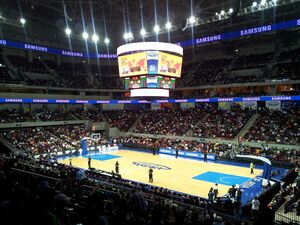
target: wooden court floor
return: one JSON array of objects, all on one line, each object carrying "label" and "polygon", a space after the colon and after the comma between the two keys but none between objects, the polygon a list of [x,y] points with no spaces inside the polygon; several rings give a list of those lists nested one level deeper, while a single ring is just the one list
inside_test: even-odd
[{"label": "wooden court floor", "polygon": [[[152,163],[171,168],[168,170],[154,168],[153,178],[154,176],[154,181],[152,185],[159,186],[173,190],[202,197],[207,198],[207,194],[210,188],[214,186],[214,183],[201,180],[192,179],[193,177],[206,172],[214,172],[239,176],[246,177],[250,179],[262,173],[262,170],[255,169],[254,174],[250,174],[250,169],[247,167],[242,167],[209,162],[207,163],[201,161],[181,158],[175,158],[174,156],[160,155],[153,155],[148,153],[142,152],[124,150],[120,150],[107,153],[113,155],[122,157],[103,161],[92,159],[91,166],[95,168],[107,171],[111,171],[115,170],[115,162],[118,161],[120,166],[120,173],[123,178],[144,183],[148,183],[148,173],[149,167],[142,167],[144,166],[134,164],[135,161],[137,164]],[[72,158],[72,166],[88,169],[88,159],[81,157]],[[227,193],[230,186],[219,184],[219,194],[222,196]],[[62,163],[69,164],[69,159],[59,160]]]}]

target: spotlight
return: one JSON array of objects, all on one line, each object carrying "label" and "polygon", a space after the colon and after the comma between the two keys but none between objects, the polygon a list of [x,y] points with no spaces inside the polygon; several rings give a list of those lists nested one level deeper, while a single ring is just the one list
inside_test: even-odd
[{"label": "spotlight", "polygon": [[192,15],[189,19],[189,21],[192,25],[193,24],[196,22],[196,18]]},{"label": "spotlight", "polygon": [[257,2],[253,2],[252,5],[252,7],[257,7]]},{"label": "spotlight", "polygon": [[165,26],[167,30],[170,30],[172,26],[172,24],[168,21]]},{"label": "spotlight", "polygon": [[161,28],[157,25],[154,26],[154,31],[155,33],[159,33],[160,29]]},{"label": "spotlight", "polygon": [[229,10],[230,15],[231,14],[233,13],[233,9],[231,7]]},{"label": "spotlight", "polygon": [[68,35],[68,36],[72,33],[71,29],[67,27],[65,30],[66,35]]},{"label": "spotlight", "polygon": [[98,42],[99,38],[100,37],[96,34],[93,34],[92,39],[94,42]]},{"label": "spotlight", "polygon": [[129,33],[124,33],[123,38],[126,40],[132,40],[133,39],[133,35],[132,32],[127,32]]},{"label": "spotlight", "polygon": [[140,32],[141,36],[145,36],[146,35],[146,31],[143,27]]},{"label": "spotlight", "polygon": [[225,15],[225,11],[223,9],[220,13],[222,16]]},{"label": "spotlight", "polygon": [[128,32],[127,36],[128,34],[128,39],[132,39],[133,37],[133,36],[132,32]]},{"label": "spotlight", "polygon": [[23,18],[20,18],[20,23],[24,25],[26,22],[27,21]]},{"label": "spotlight", "polygon": [[266,0],[261,0],[260,5],[263,6],[266,4]]},{"label": "spotlight", "polygon": [[87,32],[83,32],[82,35],[83,39],[87,40],[89,36]]},{"label": "spotlight", "polygon": [[220,14],[217,12],[214,14],[217,16]]},{"label": "spotlight", "polygon": [[109,38],[106,37],[104,40],[105,44],[109,44],[110,42]]}]

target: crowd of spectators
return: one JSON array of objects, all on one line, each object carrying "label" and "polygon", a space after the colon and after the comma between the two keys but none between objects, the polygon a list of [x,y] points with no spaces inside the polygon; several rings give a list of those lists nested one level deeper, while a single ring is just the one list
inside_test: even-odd
[{"label": "crowd of spectators", "polygon": [[179,193],[166,189],[129,181],[113,176],[105,176],[101,171],[93,170],[86,171],[83,175],[80,169],[41,159],[35,160],[25,156],[13,159],[5,158],[0,159],[1,182],[0,207],[0,224],[24,224],[69,225],[73,224],[102,225],[160,225],[165,224],[169,225],[228,224],[246,224],[237,219],[216,215],[214,210],[219,207],[228,208],[233,205],[224,205],[212,204],[201,198]]},{"label": "crowd of spectators", "polygon": [[0,123],[8,123],[25,122],[33,122],[37,120],[36,116],[31,114],[30,112],[25,112],[24,110],[10,109],[2,109],[4,110],[0,110]]},{"label": "crowd of spectators", "polygon": [[[242,110],[238,108],[229,110],[203,109],[196,109],[169,109],[145,111],[143,116],[134,128],[133,133],[143,133],[159,135],[186,136],[205,138],[212,138],[231,139],[235,138],[251,117],[254,111],[249,110]],[[41,109],[37,109],[31,112],[23,109],[10,109],[0,110],[0,123],[50,121],[81,120],[89,120],[92,122],[100,122],[107,121],[110,127],[116,127],[123,131],[128,131],[132,126],[142,112],[138,110],[126,110],[102,111],[99,109],[76,109],[68,111],[60,109],[52,109],[45,108]],[[258,110],[259,117],[249,129],[241,140],[243,141],[260,142],[297,145],[300,141],[299,120],[299,112],[295,110],[283,111],[274,111],[266,109]]]},{"label": "crowd of spectators", "polygon": [[138,117],[142,112],[138,111],[130,110],[119,110],[117,111],[103,111],[103,113],[105,117],[108,122],[110,127],[117,127],[121,130],[119,131],[128,131],[131,127]]},{"label": "crowd of spectators", "polygon": [[300,115],[298,111],[280,111],[264,109],[259,111],[259,118],[255,122],[252,127],[248,130],[243,139],[247,141],[264,142],[274,143],[281,144],[292,144],[296,145],[300,143]]},{"label": "crowd of spectators", "polygon": [[86,109],[88,110],[80,109],[79,108],[77,109],[72,110],[72,112],[74,115],[74,116],[80,120],[90,120],[92,122],[103,122],[103,117],[102,119],[101,113],[99,109]]},{"label": "crowd of spectators", "polygon": [[3,137],[7,138],[12,145],[19,149],[36,154],[43,154],[47,153],[54,154],[58,152],[64,152],[67,150],[75,150],[80,148],[80,143],[81,137],[86,136],[86,129],[82,126],[77,126],[65,126],[45,127],[25,128],[21,128],[13,130],[3,132]]},{"label": "crowd of spectators", "polygon": [[[287,214],[291,213],[295,213],[295,215],[300,216],[300,184],[295,182],[294,184],[291,184],[287,186],[283,186],[279,192],[274,197],[270,202],[268,205],[269,208],[274,210],[278,210],[278,213]],[[281,209],[278,208],[282,207],[281,208]]]},{"label": "crowd of spectators", "polygon": [[196,137],[207,138],[212,138],[233,139],[237,135],[246,123],[250,118],[254,112],[247,110],[214,110],[209,112],[208,116],[205,120],[198,124],[194,127],[192,132],[192,136]]},{"label": "crowd of spectators", "polygon": [[137,125],[134,130],[135,133],[146,133],[162,135],[172,135],[181,136],[185,134],[204,116],[205,112],[199,109],[163,109],[165,110],[150,111],[146,112],[143,117]]},{"label": "crowd of spectators", "polygon": [[[298,61],[299,59],[300,51],[298,48],[293,50],[285,51],[280,54],[279,59],[275,62],[273,62],[274,53],[274,52],[263,53],[259,54],[241,55],[228,58],[216,59],[205,61],[199,66],[190,66],[190,69],[185,72],[194,76],[187,82],[185,82],[183,86],[196,86],[218,84],[224,84],[254,82],[263,82],[267,80],[274,79],[297,79],[300,69]],[[240,75],[237,73],[233,74],[232,71],[239,70],[248,70],[250,69],[260,69],[265,71],[264,76],[258,76],[254,73],[246,76],[244,75]],[[266,72],[266,65],[271,64],[271,62],[275,63],[274,64],[274,68],[278,67],[275,74],[271,72]]]},{"label": "crowd of spectators", "polygon": [[247,69],[260,68],[266,66],[266,64],[270,63],[273,57],[274,53],[275,52],[269,52],[267,53],[259,54],[241,55],[238,57],[234,64],[233,69]]},{"label": "crowd of spectators", "polygon": [[40,109],[37,109],[32,111],[28,110],[26,111],[23,109],[6,109],[0,110],[0,123],[8,123],[23,122],[27,122],[48,121],[56,121],[73,120],[75,119],[70,111],[68,112],[58,109],[51,109],[44,108]]},{"label": "crowd of spectators", "polygon": [[26,57],[14,55],[8,55],[8,58],[13,65],[20,71],[23,73],[23,72],[40,73],[46,73],[46,69],[39,59],[38,58],[34,58],[31,63]]},{"label": "crowd of spectators", "polygon": [[233,139],[239,132],[250,118],[253,112],[248,110],[214,110],[192,109],[164,109],[166,110],[147,111],[135,128],[133,132],[138,133],[145,133],[161,135],[173,135],[178,136],[187,135],[204,138],[216,138]]},{"label": "crowd of spectators", "polygon": [[[278,59],[274,64],[278,68],[275,74],[271,73],[264,75],[264,77],[258,77],[254,74],[246,76],[232,76],[231,70],[256,69],[261,69],[272,62],[274,53],[272,52],[258,54],[242,55],[226,58],[206,60],[199,65],[195,63],[184,67],[189,69],[183,70],[188,74],[192,75],[192,79],[187,79],[188,81],[184,81],[184,86],[195,86],[217,84],[242,83],[247,82],[262,82],[268,79],[296,79],[300,69],[298,61],[300,49],[292,49],[281,53]],[[70,63],[62,62],[59,66],[56,62],[49,60],[45,60],[45,64],[51,69],[48,71],[39,58],[34,58],[32,62],[29,62],[28,59],[22,56],[9,55],[8,58],[16,68],[18,68],[22,75],[25,72],[49,74],[53,72],[59,75],[48,80],[39,81],[23,75],[23,82],[33,85],[42,85],[59,87],[78,88],[123,88],[123,85],[118,76],[118,71],[116,66],[106,67],[102,66],[100,69],[95,65],[91,65],[85,66],[85,62],[79,63]],[[0,76],[0,82],[9,83],[19,83],[20,81],[12,79],[6,71],[1,69],[2,76]]]}]

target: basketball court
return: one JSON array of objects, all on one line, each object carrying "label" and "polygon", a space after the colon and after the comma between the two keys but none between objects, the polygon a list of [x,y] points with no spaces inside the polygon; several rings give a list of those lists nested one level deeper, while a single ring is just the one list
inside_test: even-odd
[{"label": "basketball court", "polygon": [[[207,198],[207,193],[211,187],[218,183],[220,197],[226,194],[231,185],[238,185],[242,187],[246,184],[253,183],[257,176],[261,175],[263,171],[262,169],[255,169],[254,174],[250,174],[250,170],[248,164],[234,163],[226,163],[210,161],[206,162],[184,158],[175,158],[174,156],[162,155],[155,155],[145,152],[126,150],[118,150],[106,153],[96,153],[75,157],[72,158],[72,165],[76,167],[87,169],[88,167],[88,156],[90,156],[92,160],[91,166],[95,168],[111,172],[111,171],[115,171],[115,162],[118,161],[120,165],[120,173],[123,178],[143,183],[148,183],[148,171],[150,167],[154,169],[154,181],[152,185],[163,187],[180,192]],[[69,158],[64,158],[58,161],[65,164],[69,164]]]}]

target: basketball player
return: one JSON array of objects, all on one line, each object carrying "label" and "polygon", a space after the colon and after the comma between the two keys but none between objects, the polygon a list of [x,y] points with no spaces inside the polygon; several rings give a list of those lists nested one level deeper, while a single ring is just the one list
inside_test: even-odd
[{"label": "basketball player", "polygon": [[176,158],[178,158],[178,149],[176,147]]},{"label": "basketball player", "polygon": [[89,155],[88,160],[88,168],[91,169],[91,159]]},{"label": "basketball player", "polygon": [[219,193],[218,190],[218,185],[217,182],[213,188],[214,195],[214,199],[216,199],[217,198]]},{"label": "basketball player", "polygon": [[254,165],[252,161],[250,164],[250,174],[254,174]]},{"label": "basketball player", "polygon": [[72,158],[70,158],[69,161],[69,166],[72,166]]},{"label": "basketball player", "polygon": [[208,151],[204,150],[204,162],[207,162],[207,152]]},{"label": "basketball player", "polygon": [[153,171],[151,167],[149,170],[149,183],[153,183]]},{"label": "basketball player", "polygon": [[116,175],[117,174],[119,174],[119,165],[118,161],[116,161],[115,166]]}]

